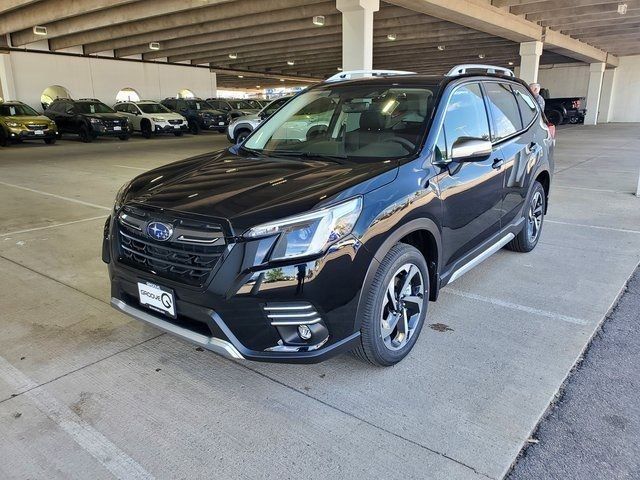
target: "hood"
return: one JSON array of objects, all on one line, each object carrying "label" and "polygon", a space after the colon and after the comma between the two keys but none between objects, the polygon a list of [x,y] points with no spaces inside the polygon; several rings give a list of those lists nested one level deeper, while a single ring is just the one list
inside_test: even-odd
[{"label": "hood", "polygon": [[145,114],[155,118],[159,118],[165,120],[184,120],[184,117],[181,115],[173,112],[169,113],[165,112],[166,113],[159,113]]},{"label": "hood", "polygon": [[308,211],[322,204],[361,195],[392,181],[397,175],[396,163],[362,163],[323,161],[245,156],[235,153],[237,146],[224,151],[197,157],[161,167],[140,175],[133,180],[126,194],[125,203],[134,202],[163,209],[229,220],[237,235],[257,224]]},{"label": "hood", "polygon": [[251,122],[255,121],[259,122],[262,121],[262,120],[259,114],[252,114],[250,115],[246,115],[239,117],[236,120],[235,118],[233,123],[237,123],[251,121]]},{"label": "hood", "polygon": [[226,116],[227,114],[228,113],[219,110],[211,109],[203,109],[195,111],[198,113],[204,113],[214,115],[221,115]]},{"label": "hood", "polygon": [[239,113],[246,116],[247,115],[257,114],[260,110],[258,109],[235,109],[237,110],[233,110],[233,112]]},{"label": "hood", "polygon": [[25,125],[37,124],[35,125],[55,123],[50,119],[42,114],[38,116],[19,116],[3,117],[8,121],[13,121],[21,123]]},{"label": "hood", "polygon": [[102,120],[127,120],[127,117],[124,115],[116,113],[94,113],[90,114],[80,114],[88,118],[96,118]]}]

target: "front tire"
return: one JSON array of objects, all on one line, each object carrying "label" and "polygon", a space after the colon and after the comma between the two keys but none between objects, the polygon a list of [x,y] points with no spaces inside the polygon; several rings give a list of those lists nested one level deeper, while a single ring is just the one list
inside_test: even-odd
[{"label": "front tire", "polygon": [[80,140],[84,143],[90,143],[92,142],[94,138],[92,134],[87,127],[83,126],[84,127],[81,127],[79,132]]},{"label": "front tire", "polygon": [[8,137],[4,130],[0,128],[0,147],[8,147],[10,146],[10,142]]},{"label": "front tire", "polygon": [[391,366],[402,360],[411,350],[415,344],[425,321],[427,310],[429,293],[429,274],[427,264],[421,252],[411,245],[400,243],[393,246],[382,261],[368,290],[364,293],[363,310],[361,317],[361,344],[354,351],[355,355],[377,366]]},{"label": "front tire", "polygon": [[48,145],[52,145],[56,143],[57,139],[55,137],[53,138],[45,139],[44,142]]},{"label": "front tire", "polygon": [[130,139],[130,135],[126,134],[128,135],[124,135],[117,137],[120,139],[118,140],[124,141],[128,141]]},{"label": "front tire", "polygon": [[152,129],[151,124],[150,122],[146,120],[142,122],[141,127],[141,131],[142,135],[145,139],[149,139],[152,137],[153,133]]},{"label": "front tire", "polygon": [[247,129],[242,129],[236,133],[236,144],[240,144],[250,135],[251,131]]},{"label": "front tire", "polygon": [[542,185],[536,180],[533,186],[525,208],[525,221],[523,227],[517,236],[506,245],[506,248],[513,251],[524,253],[532,251],[538,243],[541,234],[546,208],[546,194]]},{"label": "front tire", "polygon": [[189,126],[189,130],[191,134],[196,135],[200,134],[201,130],[201,129],[197,122],[194,121],[190,121],[188,125]]}]

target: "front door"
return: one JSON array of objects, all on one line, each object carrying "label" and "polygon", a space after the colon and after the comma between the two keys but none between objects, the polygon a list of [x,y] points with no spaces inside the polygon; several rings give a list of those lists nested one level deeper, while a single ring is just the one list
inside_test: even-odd
[{"label": "front door", "polygon": [[481,89],[478,83],[469,83],[458,87],[453,91],[447,104],[443,127],[439,137],[437,150],[447,163],[447,167],[437,179],[443,207],[443,265],[446,270],[456,266],[476,247],[499,231],[501,215],[504,173],[502,166],[502,153],[499,147],[495,147],[490,155],[464,162],[450,161],[452,147],[456,140],[466,137],[490,140],[489,123]]}]

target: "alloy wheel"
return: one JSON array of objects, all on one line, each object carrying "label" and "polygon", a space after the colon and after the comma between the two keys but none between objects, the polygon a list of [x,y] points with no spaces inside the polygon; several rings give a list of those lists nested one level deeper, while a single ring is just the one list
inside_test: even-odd
[{"label": "alloy wheel", "polygon": [[390,350],[398,350],[404,347],[410,339],[415,331],[418,324],[423,306],[424,281],[419,268],[410,262],[400,267],[393,276],[388,285],[385,294],[385,298],[382,305],[382,312],[380,322],[382,339],[386,347]]},{"label": "alloy wheel", "polygon": [[543,209],[543,197],[541,191],[536,191],[531,200],[527,218],[527,225],[530,243],[535,243],[539,235],[541,228],[544,214]]}]

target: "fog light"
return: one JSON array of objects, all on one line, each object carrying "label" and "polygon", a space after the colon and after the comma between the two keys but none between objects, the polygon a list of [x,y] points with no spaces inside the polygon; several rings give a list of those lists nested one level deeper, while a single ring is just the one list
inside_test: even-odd
[{"label": "fog light", "polygon": [[305,340],[309,340],[311,338],[312,334],[311,330],[310,330],[309,326],[305,325],[302,325],[298,326],[298,333],[301,339]]}]

